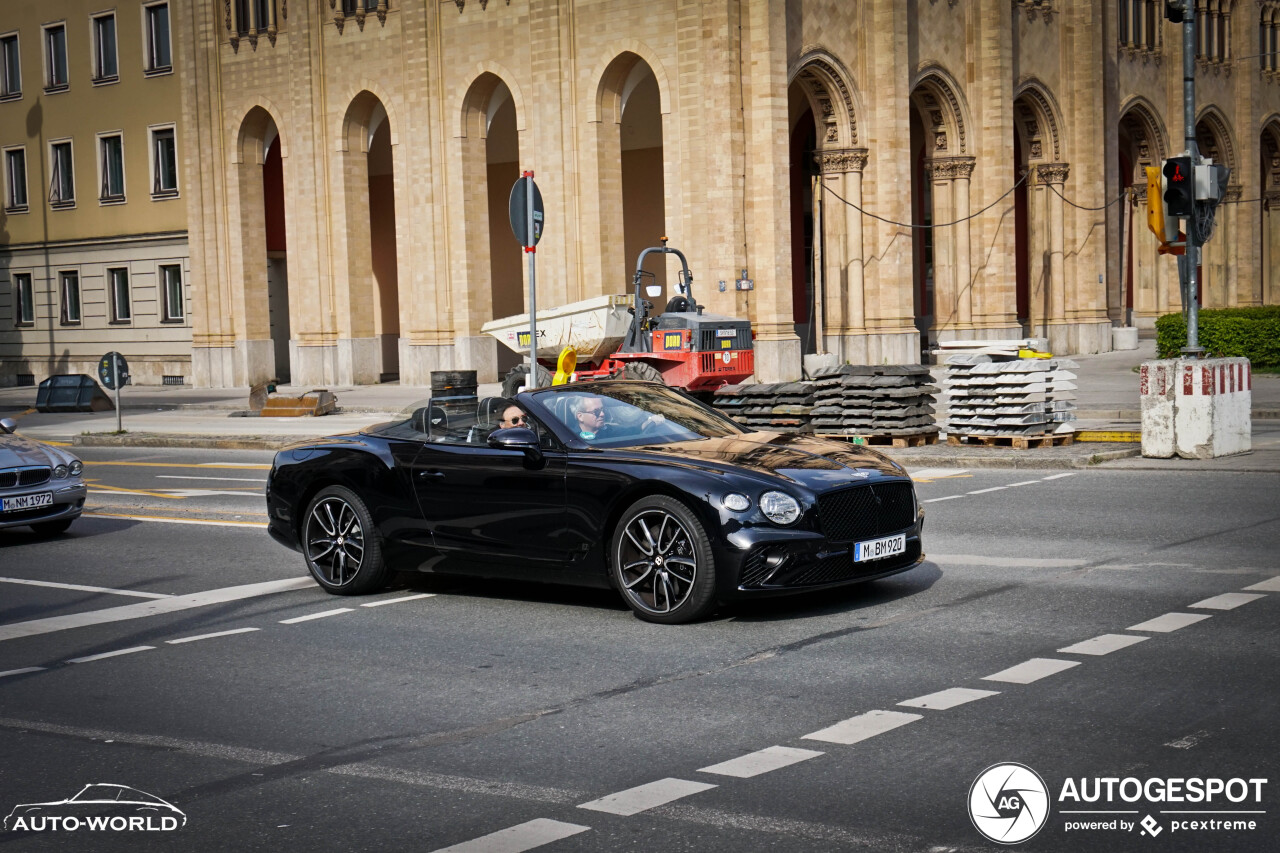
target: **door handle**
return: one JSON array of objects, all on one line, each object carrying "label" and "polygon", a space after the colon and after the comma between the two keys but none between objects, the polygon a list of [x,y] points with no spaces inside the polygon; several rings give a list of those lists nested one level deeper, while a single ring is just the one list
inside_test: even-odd
[{"label": "door handle", "polygon": [[432,469],[433,470],[424,470],[419,472],[419,478],[445,478],[445,473],[441,471]]}]

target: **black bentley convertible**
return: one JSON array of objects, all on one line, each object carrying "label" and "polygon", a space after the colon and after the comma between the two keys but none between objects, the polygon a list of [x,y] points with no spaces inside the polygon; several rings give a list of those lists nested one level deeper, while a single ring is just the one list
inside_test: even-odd
[{"label": "black bentley convertible", "polygon": [[[563,385],[519,394],[514,400],[433,399],[403,420],[291,447],[277,453],[266,491],[272,538],[302,553],[314,580],[333,594],[371,593],[384,586],[395,569],[614,587],[640,618],[667,623],[693,621],[728,599],[818,589],[879,578],[909,569],[920,561],[923,513],[906,470],[873,449],[813,437],[750,431],[679,391],[653,383],[623,380]],[[525,425],[502,425],[512,403],[526,413]]]}]

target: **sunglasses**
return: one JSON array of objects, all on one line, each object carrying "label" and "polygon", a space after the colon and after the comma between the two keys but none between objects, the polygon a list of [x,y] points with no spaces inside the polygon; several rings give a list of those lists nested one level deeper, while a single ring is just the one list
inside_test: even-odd
[{"label": "sunglasses", "polygon": [[528,417],[524,415],[519,416],[514,416],[506,421],[513,424],[522,423],[528,423]]},{"label": "sunglasses", "polygon": [[584,414],[597,417],[602,416],[603,412],[603,407],[592,409],[585,409],[581,410],[581,414]]}]

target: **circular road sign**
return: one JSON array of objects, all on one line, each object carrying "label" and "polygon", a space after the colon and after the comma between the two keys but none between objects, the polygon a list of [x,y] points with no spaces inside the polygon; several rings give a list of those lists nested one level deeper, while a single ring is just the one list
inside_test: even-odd
[{"label": "circular road sign", "polygon": [[[539,189],[531,177],[520,177],[512,188],[509,205],[511,227],[516,238],[524,248],[531,248],[537,245],[542,235],[544,215],[543,201]],[[532,220],[532,239],[530,239],[528,193],[530,187],[533,195]]]},{"label": "circular road sign", "polygon": [[98,372],[101,383],[111,391],[128,384],[129,377],[127,361],[120,353],[112,351],[103,356],[98,365]]}]

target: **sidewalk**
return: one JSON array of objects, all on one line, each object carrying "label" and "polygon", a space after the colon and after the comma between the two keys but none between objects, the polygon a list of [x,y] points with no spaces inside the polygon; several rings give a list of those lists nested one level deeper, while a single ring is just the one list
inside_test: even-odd
[{"label": "sidewalk", "polygon": [[[248,410],[248,389],[204,389],[164,386],[128,386],[121,393],[123,426],[127,434],[115,437],[116,413],[46,414],[34,412],[37,388],[0,388],[0,417],[17,417],[20,430],[33,438],[87,445],[158,446],[276,449],[298,440],[352,431],[405,415],[425,403],[432,393],[427,387],[392,384],[328,387],[337,397],[338,412],[321,418],[280,418],[236,417],[232,413]],[[937,467],[1079,468],[1093,465],[1178,471],[1213,470],[1280,472],[1280,374],[1253,375],[1253,452],[1214,460],[1143,460],[1137,443],[1077,442],[1068,447],[1026,449],[936,445],[905,449],[879,448],[905,465]],[[1071,357],[1076,364],[1078,430],[1140,432],[1137,366],[1155,357],[1153,340],[1143,340],[1137,350]],[[299,396],[313,387],[280,386],[279,396]],[[500,395],[498,383],[480,385],[479,397]]]}]

